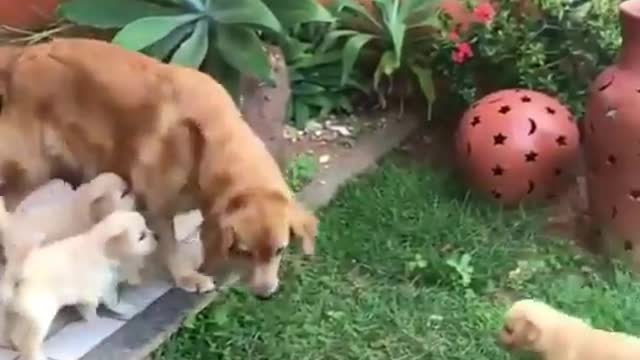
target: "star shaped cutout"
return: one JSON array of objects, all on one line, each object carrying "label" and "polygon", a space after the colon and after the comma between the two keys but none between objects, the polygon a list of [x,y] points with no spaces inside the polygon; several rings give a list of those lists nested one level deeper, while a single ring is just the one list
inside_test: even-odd
[{"label": "star shaped cutout", "polygon": [[561,135],[556,138],[556,142],[558,146],[567,146],[567,141],[566,136]]},{"label": "star shaped cutout", "polygon": [[506,141],[507,137],[501,133],[497,133],[499,134],[493,136],[494,144],[495,145],[504,145],[505,141]]},{"label": "star shaped cutout", "polygon": [[504,168],[499,165],[497,165],[491,169],[494,176],[500,176],[504,174],[505,170]]},{"label": "star shaped cutout", "polygon": [[539,154],[533,151],[529,151],[529,152],[525,154],[525,161],[528,162],[535,162]]}]

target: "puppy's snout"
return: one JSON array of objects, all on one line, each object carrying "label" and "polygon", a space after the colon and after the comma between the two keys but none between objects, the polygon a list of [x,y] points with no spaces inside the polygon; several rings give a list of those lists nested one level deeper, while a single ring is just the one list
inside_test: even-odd
[{"label": "puppy's snout", "polygon": [[252,286],[251,289],[254,296],[260,300],[269,300],[275,296],[279,289],[279,286],[277,282],[273,283],[264,283]]}]

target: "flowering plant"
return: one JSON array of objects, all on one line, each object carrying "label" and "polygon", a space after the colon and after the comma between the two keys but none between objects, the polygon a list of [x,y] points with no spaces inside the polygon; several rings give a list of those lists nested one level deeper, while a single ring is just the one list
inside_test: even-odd
[{"label": "flowering plant", "polygon": [[[610,64],[621,41],[617,18],[617,5],[620,0],[534,0],[515,2],[508,0],[502,0],[493,2],[471,3],[470,8],[475,24],[465,32],[442,33],[438,40],[437,52],[433,68],[448,78],[452,95],[461,97],[467,104],[488,92],[502,88],[517,87],[531,88],[559,96],[578,116],[582,115],[584,98],[590,82],[603,66]],[[523,7],[523,2],[530,6]]]}]

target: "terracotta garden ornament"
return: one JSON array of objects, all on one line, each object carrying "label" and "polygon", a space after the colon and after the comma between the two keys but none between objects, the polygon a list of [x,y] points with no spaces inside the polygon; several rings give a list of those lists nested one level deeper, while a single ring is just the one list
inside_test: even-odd
[{"label": "terracotta garden ornament", "polygon": [[619,244],[625,244],[627,250],[638,248],[633,253],[640,261],[640,0],[624,1],[620,6],[620,17],[622,24],[623,43],[617,63],[604,70],[596,79],[591,87],[584,127],[584,142],[587,171],[587,183],[591,216],[595,225],[601,227],[607,239],[614,240]]},{"label": "terracotta garden ornament", "polygon": [[579,136],[576,124],[570,112],[558,100],[539,92],[517,89],[499,91],[489,95],[476,102],[464,115],[456,135],[456,149],[460,164],[469,182],[475,187],[505,205],[514,205],[524,200],[544,200],[553,199],[573,177],[578,152]]},{"label": "terracotta garden ornament", "polygon": [[61,0],[0,0],[0,25],[6,25],[18,28],[39,28],[45,26],[55,20],[55,11]]}]

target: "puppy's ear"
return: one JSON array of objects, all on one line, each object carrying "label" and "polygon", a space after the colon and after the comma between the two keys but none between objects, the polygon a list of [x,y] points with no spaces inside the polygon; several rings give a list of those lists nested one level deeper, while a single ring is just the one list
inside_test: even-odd
[{"label": "puppy's ear", "polygon": [[91,219],[93,223],[97,223],[101,221],[106,218],[109,214],[113,212],[115,204],[112,198],[109,194],[105,194],[95,198],[90,202],[89,207],[89,214]]},{"label": "puppy's ear", "polygon": [[289,224],[292,234],[301,241],[302,248],[304,255],[313,255],[315,252],[315,240],[317,235],[319,219],[314,214],[306,209],[299,203],[295,201],[291,203]]},{"label": "puppy's ear", "polygon": [[533,322],[529,319],[523,319],[523,335],[527,344],[533,344],[537,343],[541,335],[541,329]]}]

